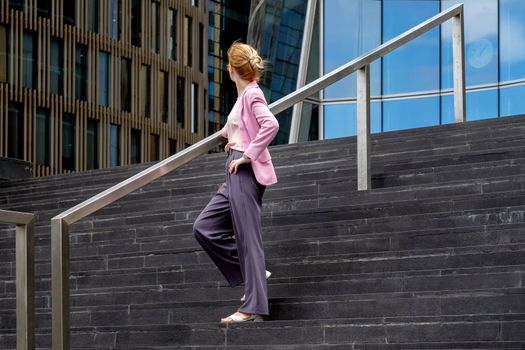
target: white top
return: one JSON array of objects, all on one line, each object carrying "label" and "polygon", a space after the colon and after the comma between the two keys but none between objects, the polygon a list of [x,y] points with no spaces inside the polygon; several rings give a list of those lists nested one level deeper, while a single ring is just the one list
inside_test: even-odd
[{"label": "white top", "polygon": [[238,112],[239,98],[234,105],[229,115],[228,115],[226,127],[227,127],[228,142],[227,146],[231,149],[238,150],[236,151],[244,152],[244,148],[242,144],[240,129],[240,123],[243,123],[240,119],[240,115]]}]

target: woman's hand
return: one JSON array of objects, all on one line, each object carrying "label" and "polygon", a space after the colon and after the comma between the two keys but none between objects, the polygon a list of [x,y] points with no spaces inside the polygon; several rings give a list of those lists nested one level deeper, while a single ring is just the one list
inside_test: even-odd
[{"label": "woman's hand", "polygon": [[235,174],[237,173],[237,168],[238,170],[239,165],[243,164],[247,164],[251,163],[251,159],[244,155],[240,158],[232,161],[229,166],[229,172]]},{"label": "woman's hand", "polygon": [[230,150],[230,145],[228,144],[226,144],[224,148],[224,150],[227,154]]}]

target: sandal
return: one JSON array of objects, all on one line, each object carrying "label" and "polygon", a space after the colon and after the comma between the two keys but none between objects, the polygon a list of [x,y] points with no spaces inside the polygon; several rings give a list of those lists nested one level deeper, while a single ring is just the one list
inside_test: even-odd
[{"label": "sandal", "polygon": [[263,321],[262,316],[255,314],[250,315],[249,317],[245,318],[242,317],[237,315],[239,313],[235,313],[227,317],[228,318],[221,319],[221,323],[224,324],[240,323],[245,322],[259,322]]},{"label": "sandal", "polygon": [[[266,279],[268,280],[272,274],[271,272],[266,270]],[[246,297],[245,294],[241,297],[241,300],[240,298],[241,303],[244,303],[246,299],[244,298]]]}]

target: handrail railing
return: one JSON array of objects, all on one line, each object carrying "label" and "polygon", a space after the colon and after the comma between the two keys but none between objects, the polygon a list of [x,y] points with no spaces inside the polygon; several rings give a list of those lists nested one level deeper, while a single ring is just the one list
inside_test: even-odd
[{"label": "handrail railing", "polygon": [[35,349],[34,333],[35,323],[34,292],[35,285],[34,264],[34,243],[33,226],[34,214],[4,210],[0,210],[0,223],[16,224],[16,282],[16,322],[17,344],[17,350],[31,350]]},{"label": "handrail railing", "polygon": [[[269,107],[272,112],[276,114],[300,102],[353,72],[358,71],[358,101],[357,105],[358,117],[358,190],[370,189],[370,84],[369,65],[375,60],[448,20],[453,19],[454,92],[455,122],[465,121],[465,90],[463,45],[463,5],[459,4],[435,16],[387,42],[370,52],[345,64],[288,95],[273,103]],[[54,350],[69,350],[69,226],[81,219],[139,188],[147,184],[216,147],[223,141],[219,131],[212,135],[176,154],[148,168],[134,176],[56,216],[51,221],[52,269],[52,346]]]}]

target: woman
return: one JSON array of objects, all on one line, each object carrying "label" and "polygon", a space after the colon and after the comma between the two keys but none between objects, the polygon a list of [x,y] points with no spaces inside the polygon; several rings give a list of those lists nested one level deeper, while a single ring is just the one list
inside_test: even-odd
[{"label": "woman", "polygon": [[262,68],[262,60],[255,49],[246,44],[235,42],[228,50],[228,68],[231,78],[236,84],[238,96],[237,100],[222,131],[222,136],[228,140],[225,150],[228,154],[226,162],[226,181],[221,187],[195,221],[193,231],[196,238],[232,287],[244,284],[245,294],[241,300],[242,304],[236,313],[222,319],[220,323],[233,323],[251,321],[261,321],[263,316],[269,313],[268,307],[265,259],[261,234],[261,207],[262,197],[266,187],[277,182],[275,173],[267,147],[278,132],[278,122],[267,106],[263,93],[257,84]]}]

